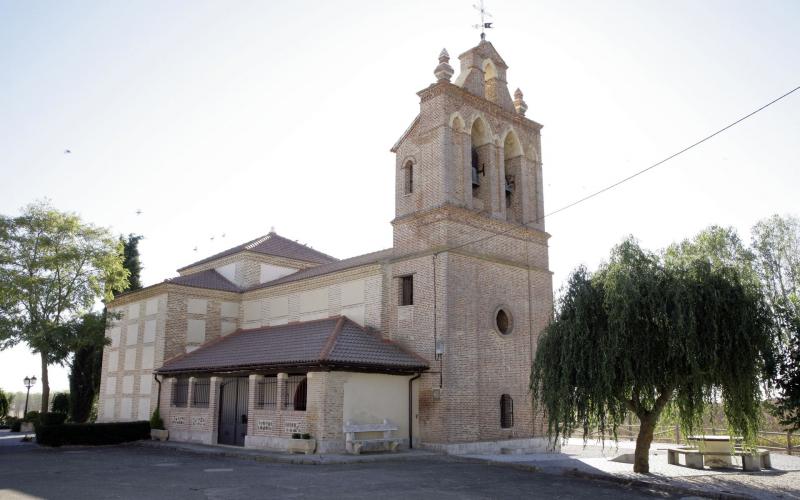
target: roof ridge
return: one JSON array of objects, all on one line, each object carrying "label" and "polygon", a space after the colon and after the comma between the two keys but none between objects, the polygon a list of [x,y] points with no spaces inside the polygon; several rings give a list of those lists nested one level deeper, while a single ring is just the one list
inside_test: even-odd
[{"label": "roof ridge", "polygon": [[244,244],[243,247],[244,250],[250,250],[254,247],[258,245],[271,238],[275,233],[271,232],[266,235],[251,241],[251,242]]},{"label": "roof ridge", "polygon": [[339,316],[332,333],[329,337],[320,353],[320,361],[326,361],[336,343],[345,323],[347,318],[344,316]]}]

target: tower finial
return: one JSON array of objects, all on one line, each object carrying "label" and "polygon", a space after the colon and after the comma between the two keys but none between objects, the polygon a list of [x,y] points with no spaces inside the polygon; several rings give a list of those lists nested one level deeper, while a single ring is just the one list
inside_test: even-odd
[{"label": "tower finial", "polygon": [[473,4],[473,8],[479,11],[480,13],[481,20],[480,24],[473,25],[473,28],[480,29],[481,31],[480,35],[481,41],[485,41],[485,29],[493,29],[492,22],[486,22],[486,18],[493,18],[492,14],[485,10],[484,5],[484,1],[480,0],[479,5]]},{"label": "tower finial", "polygon": [[528,109],[527,105],[523,99],[523,94],[521,90],[517,88],[514,94],[514,107],[518,114],[524,116]]},{"label": "tower finial", "polygon": [[454,73],[453,68],[449,64],[449,55],[446,49],[443,48],[439,55],[439,65],[435,68],[434,73],[439,83],[444,82],[449,82]]}]

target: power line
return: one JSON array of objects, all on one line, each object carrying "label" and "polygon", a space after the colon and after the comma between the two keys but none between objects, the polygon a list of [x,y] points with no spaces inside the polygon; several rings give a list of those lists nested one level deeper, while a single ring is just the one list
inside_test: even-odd
[{"label": "power line", "polygon": [[[548,213],[534,220],[533,222],[539,222],[551,216],[571,208],[619,186],[655,168],[700,145],[760,112],[792,94],[800,89],[800,85],[791,90],[712,133],[707,136],[655,163],[605,187],[597,191]],[[514,227],[499,233],[493,234],[435,252],[436,253],[458,249],[462,247],[479,243],[489,239],[509,233],[518,228]]]}]

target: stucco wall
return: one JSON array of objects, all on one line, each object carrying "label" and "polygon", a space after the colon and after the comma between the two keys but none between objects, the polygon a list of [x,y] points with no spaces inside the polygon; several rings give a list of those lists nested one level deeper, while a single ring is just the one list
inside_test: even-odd
[{"label": "stucco wall", "polygon": [[[399,427],[394,436],[408,440],[408,385],[409,376],[361,373],[348,373],[343,382],[343,423],[350,421],[355,424],[382,423],[386,419]],[[414,425],[415,435],[419,425]]]}]

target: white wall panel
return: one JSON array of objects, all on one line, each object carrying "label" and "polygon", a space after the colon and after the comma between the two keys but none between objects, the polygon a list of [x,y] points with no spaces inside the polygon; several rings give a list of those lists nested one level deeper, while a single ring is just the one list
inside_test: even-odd
[{"label": "white wall panel", "polygon": [[154,346],[146,346],[142,348],[142,354],[141,369],[152,369],[154,362]]}]

